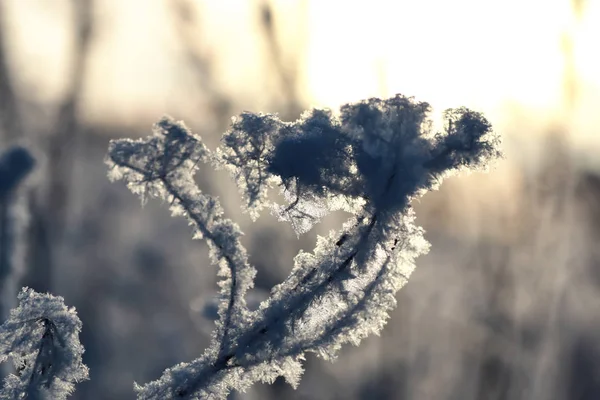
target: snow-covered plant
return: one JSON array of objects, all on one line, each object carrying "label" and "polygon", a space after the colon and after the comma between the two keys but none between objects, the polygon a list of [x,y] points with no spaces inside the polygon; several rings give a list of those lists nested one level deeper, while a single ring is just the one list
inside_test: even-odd
[{"label": "snow-covered plant", "polygon": [[[384,100],[375,98],[342,106],[336,115],[328,110],[310,110],[294,123],[280,121],[275,115],[242,113],[223,136],[221,146],[213,153],[185,125],[166,116],[154,126],[153,135],[141,140],[114,140],[110,144],[107,160],[112,180],[121,179],[144,201],[151,196],[169,202],[173,215],[184,215],[193,227],[195,238],[207,240],[212,262],[218,266],[220,292],[219,315],[210,346],[198,359],[167,369],[159,380],[135,388],[139,399],[177,399],[224,398],[232,389],[243,391],[257,381],[272,382],[281,375],[294,387],[299,384],[305,352],[313,352],[326,359],[333,359],[344,343],[357,344],[371,333],[379,334],[396,302],[395,294],[408,280],[414,268],[414,259],[429,250],[423,229],[415,225],[411,201],[436,188],[444,177],[464,169],[486,169],[490,160],[500,157],[499,138],[482,114],[462,108],[445,111],[443,132],[433,133],[429,105],[401,95]],[[332,210],[345,210],[352,215],[340,230],[319,238],[313,253],[299,252],[287,279],[273,288],[269,298],[253,311],[246,305],[245,294],[253,285],[255,272],[240,241],[242,233],[236,224],[225,217],[217,199],[201,191],[194,182],[194,175],[203,162],[230,171],[240,189],[250,216],[255,219],[262,208],[269,207],[282,220],[289,221],[298,234],[308,231],[319,219]],[[276,186],[282,189],[287,205],[271,204],[267,198],[267,190]]]},{"label": "snow-covered plant", "polygon": [[23,288],[18,296],[19,306],[12,310],[9,317],[0,327],[0,363],[11,357],[17,373],[5,378],[4,385],[0,392],[0,400],[18,400],[22,399],[35,400],[55,400],[66,399],[73,391],[75,383],[88,379],[88,369],[82,362],[83,347],[80,343],[78,336],[81,329],[81,323],[74,309],[65,307],[63,297],[56,297],[49,294],[40,294],[28,288]]}]

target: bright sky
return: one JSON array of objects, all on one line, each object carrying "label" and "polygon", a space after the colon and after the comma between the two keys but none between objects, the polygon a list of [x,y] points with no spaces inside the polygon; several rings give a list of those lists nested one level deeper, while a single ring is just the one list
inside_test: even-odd
[{"label": "bright sky", "polygon": [[565,63],[561,46],[561,37],[566,33],[573,34],[575,66],[581,84],[585,89],[583,102],[594,100],[591,95],[600,96],[600,59],[597,48],[600,37],[600,1],[588,1],[585,18],[579,26],[574,26],[569,1],[527,0],[482,1],[478,0],[439,0],[399,1],[371,0],[367,2],[345,2],[343,17],[334,18],[340,6],[338,2],[311,1],[309,77],[312,94],[319,103],[330,104],[376,95],[386,95],[398,92],[410,94],[439,108],[464,105],[485,110],[497,118],[512,104],[552,115],[563,109],[563,74]]},{"label": "bright sky", "polygon": [[[576,24],[569,0],[431,0],[407,1],[371,0],[367,2],[340,0],[282,1],[275,3],[276,18],[286,18],[281,25],[282,35],[290,41],[284,46],[287,52],[299,45],[289,38],[304,36],[306,47],[303,91],[314,105],[335,107],[341,103],[371,96],[385,96],[400,92],[427,101],[437,109],[463,105],[486,112],[494,123],[508,123],[507,113],[517,108],[554,122],[564,120],[564,78],[565,60],[562,45],[566,36],[574,42],[574,67],[580,87],[579,107],[569,119],[583,138],[595,138],[594,127],[600,126],[600,114],[595,109],[600,102],[600,58],[596,47],[600,36],[600,0],[586,1],[584,18]],[[189,77],[177,70],[179,51],[167,6],[170,0],[99,0],[97,19],[101,29],[94,51],[86,92],[89,118],[110,113],[118,120],[160,114],[182,107],[193,114],[195,105],[185,101],[190,92]],[[14,40],[13,51],[18,55],[15,66],[22,74],[29,90],[35,89],[38,96],[50,100],[60,95],[68,80],[68,46],[71,29],[68,0],[8,0],[4,6]],[[252,2],[247,0],[195,1],[202,16],[201,40],[209,44],[223,83],[260,106],[267,83],[259,55],[264,51]]]}]

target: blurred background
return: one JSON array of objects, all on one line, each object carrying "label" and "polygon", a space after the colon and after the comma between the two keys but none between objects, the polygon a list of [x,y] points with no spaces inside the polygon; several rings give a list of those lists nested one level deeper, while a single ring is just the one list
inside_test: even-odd
[{"label": "blurred background", "polygon": [[[209,265],[205,244],[193,240],[185,220],[170,218],[167,208],[155,201],[145,206],[120,183],[110,184],[104,159],[109,139],[148,136],[152,124],[165,113],[184,121],[214,149],[233,116],[245,110],[278,113],[283,120],[294,120],[310,106],[335,108],[347,102],[402,93],[432,104],[436,121],[444,108],[464,106],[483,112],[502,135],[507,158],[493,172],[452,178],[413,206],[433,248],[398,295],[398,306],[380,337],[369,338],[357,348],[346,346],[336,363],[326,363],[309,355],[301,385],[295,392],[283,382],[257,386],[237,399],[600,399],[600,105],[600,0],[443,0],[350,2],[329,0],[0,0],[0,140],[2,152],[16,145],[27,147],[37,160],[35,170],[13,194],[10,215],[14,228],[14,250],[9,272],[1,276],[3,313],[14,304],[16,291],[24,285],[63,296],[67,304],[76,307],[84,326],[81,336],[92,380],[78,385],[73,399],[131,399],[133,382],[144,383],[158,378],[164,369],[202,354],[213,326],[205,311],[216,293],[215,267]],[[288,274],[297,250],[313,248],[316,236],[340,225],[345,216],[336,213],[299,240],[289,227],[266,213],[255,223],[240,212],[237,191],[227,174],[206,169],[197,178],[202,190],[219,196],[229,216],[239,223],[246,235],[243,239],[259,272],[253,298],[259,300]]]}]

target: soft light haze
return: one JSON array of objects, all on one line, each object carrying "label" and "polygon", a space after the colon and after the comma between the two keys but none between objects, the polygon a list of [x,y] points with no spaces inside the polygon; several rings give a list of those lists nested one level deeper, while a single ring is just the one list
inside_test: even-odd
[{"label": "soft light haze", "polygon": [[[439,110],[463,104],[488,112],[493,121],[502,124],[515,109],[530,110],[548,123],[573,123],[578,135],[590,139],[597,120],[589,108],[600,100],[600,58],[594,56],[596,40],[600,35],[600,2],[586,1],[582,18],[575,17],[569,0],[444,1],[430,0],[411,2],[376,0],[367,3],[336,1],[272,1],[278,28],[288,51],[305,48],[301,70],[302,92],[309,104],[331,107],[370,96],[384,96],[399,92],[425,99]],[[115,118],[131,121],[141,117],[148,118],[177,107],[193,114],[195,106],[185,101],[190,79],[179,67],[181,57],[167,2],[158,0],[99,1],[96,8],[98,23],[104,29],[95,43],[86,88],[86,115],[92,119],[109,111]],[[67,1],[21,0],[4,3],[14,41],[10,46],[17,59],[14,67],[21,71],[25,85],[36,88],[37,95],[50,100],[59,96],[67,78],[70,21]],[[260,102],[261,92],[270,84],[260,77],[264,48],[257,39],[259,29],[251,2],[230,0],[216,2],[196,1],[194,13],[200,18],[198,38],[209,47],[221,80],[230,90]],[[577,105],[570,116],[566,115],[564,79],[568,62],[574,66],[578,88]],[[565,58],[565,41],[572,41],[571,60]]]}]

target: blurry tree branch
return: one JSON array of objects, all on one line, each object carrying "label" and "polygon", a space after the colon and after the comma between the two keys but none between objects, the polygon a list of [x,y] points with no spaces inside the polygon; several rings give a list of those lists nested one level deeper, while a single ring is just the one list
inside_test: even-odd
[{"label": "blurry tree branch", "polygon": [[40,193],[35,192],[30,200],[30,205],[32,217],[31,230],[31,237],[32,243],[30,255],[33,268],[27,280],[27,284],[38,291],[45,292],[50,290],[52,277],[53,246],[61,241],[67,220],[68,202],[70,192],[71,174],[78,133],[80,129],[77,113],[78,106],[85,78],[86,64],[94,33],[93,8],[94,0],[73,0],[75,23],[75,44],[73,48],[73,63],[71,73],[72,78],[67,94],[58,110],[55,124],[48,138],[46,151],[47,157],[47,183],[45,195],[42,201],[39,197]]},{"label": "blurry tree branch", "polygon": [[55,235],[61,233],[64,228],[70,179],[70,174],[73,157],[73,149],[79,129],[77,114],[77,108],[82,90],[86,68],[86,61],[88,57],[93,31],[93,21],[92,16],[93,0],[72,0],[76,11],[76,44],[75,42],[71,87],[58,112],[56,125],[50,139],[48,151],[50,183],[48,201],[48,209],[52,210],[53,218],[52,226]]},{"label": "blurry tree branch", "polygon": [[11,141],[21,136],[22,132],[22,125],[18,111],[18,103],[16,94],[11,82],[6,53],[6,42],[4,24],[0,16],[0,132],[6,141]]},{"label": "blurry tree branch", "polygon": [[173,25],[180,43],[183,47],[185,52],[185,57],[195,76],[197,85],[210,101],[208,105],[210,109],[210,114],[214,116],[214,121],[224,121],[231,115],[232,101],[231,97],[226,93],[215,83],[213,63],[211,62],[212,56],[208,49],[199,47],[199,38],[192,31],[198,25],[198,21],[192,6],[188,0],[173,0],[170,4],[173,17]]},{"label": "blurry tree branch", "polygon": [[282,53],[276,29],[276,19],[271,5],[268,0],[263,0],[259,7],[262,31],[267,45],[268,57],[272,64],[272,67],[277,78],[284,100],[284,110],[287,118],[298,118],[303,108],[299,102],[298,85],[298,66],[297,53],[292,60],[286,59]]},{"label": "blurry tree branch", "polygon": [[562,31],[561,38],[561,44],[563,56],[563,93],[565,109],[567,110],[568,116],[570,118],[579,101],[582,83],[579,78],[575,52],[576,44],[576,31],[583,18],[586,5],[586,0],[570,0],[572,24]]},{"label": "blurry tree branch", "polygon": [[[17,250],[21,241],[23,223],[16,210],[18,203],[17,190],[19,186],[34,168],[35,160],[28,150],[22,147],[14,147],[5,151],[0,157],[0,319],[4,320],[13,304],[18,288],[18,282],[23,270],[21,255]],[[5,364],[0,370],[4,376],[13,371]]]}]

